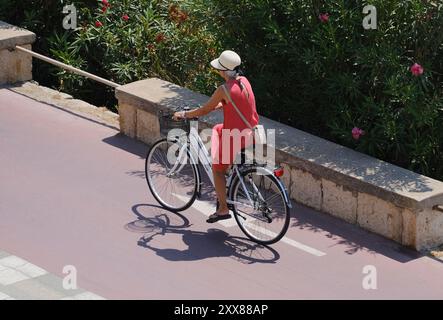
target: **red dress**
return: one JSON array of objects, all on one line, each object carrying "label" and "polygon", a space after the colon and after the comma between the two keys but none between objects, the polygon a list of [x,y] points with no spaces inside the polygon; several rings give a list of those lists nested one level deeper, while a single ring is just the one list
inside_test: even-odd
[{"label": "red dress", "polygon": [[[239,115],[231,103],[228,100],[223,106],[224,121],[223,124],[218,124],[213,127],[211,146],[212,166],[214,170],[226,170],[234,161],[236,155],[241,149],[250,145],[253,141],[253,137],[252,132]],[[256,110],[255,98],[250,84],[246,77],[240,76],[237,80],[233,79],[227,81],[225,85],[230,93],[232,99],[240,111],[252,127],[256,126],[260,120]],[[243,93],[239,81],[239,79],[244,86]],[[249,93],[249,98],[246,94]]]}]

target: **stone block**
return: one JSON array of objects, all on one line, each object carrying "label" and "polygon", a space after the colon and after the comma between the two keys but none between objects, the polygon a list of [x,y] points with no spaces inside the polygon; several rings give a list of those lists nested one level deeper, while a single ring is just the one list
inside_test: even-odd
[{"label": "stone block", "polygon": [[321,180],[314,177],[308,172],[294,168],[291,171],[291,180],[290,191],[291,189],[290,197],[296,201],[300,203],[315,209],[321,210],[322,195],[321,188]]},{"label": "stone block", "polygon": [[420,211],[416,213],[417,217],[416,230],[416,249],[421,250],[428,249],[434,247],[443,243],[443,212],[429,208]]},{"label": "stone block", "polygon": [[136,138],[148,144],[151,144],[155,142],[160,139],[160,127],[158,117],[148,112],[144,111],[140,109],[137,109],[136,122]]},{"label": "stone block", "polygon": [[402,242],[403,221],[402,216],[402,209],[386,201],[371,195],[359,192],[357,202],[357,224],[365,229],[379,234],[398,242]]},{"label": "stone block", "polygon": [[[5,49],[0,51],[0,84],[9,84],[19,82],[27,81],[32,79],[32,59],[31,55],[16,50],[12,51]],[[23,45],[23,47],[27,49],[31,49],[31,45]]]},{"label": "stone block", "polygon": [[342,219],[350,223],[356,224],[357,212],[357,196],[356,192],[347,191],[342,186],[328,180],[321,179],[322,189],[322,195],[323,197],[322,202],[321,211],[326,212],[334,216]]},{"label": "stone block", "polygon": [[132,106],[127,104],[121,103],[118,108],[120,128],[121,132],[128,136],[132,138],[136,137],[137,112],[136,108]]}]

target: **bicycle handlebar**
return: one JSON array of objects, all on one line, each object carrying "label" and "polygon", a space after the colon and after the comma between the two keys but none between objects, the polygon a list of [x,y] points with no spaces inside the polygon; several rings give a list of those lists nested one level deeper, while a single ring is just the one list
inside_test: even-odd
[{"label": "bicycle handlebar", "polygon": [[161,112],[161,116],[171,118],[175,121],[188,121],[193,120],[195,121],[199,119],[198,117],[188,118],[184,119],[180,119],[176,120],[172,118],[173,116],[175,112],[182,111],[190,111],[197,108],[195,108],[191,109],[189,105],[186,104],[178,106],[171,110]]}]

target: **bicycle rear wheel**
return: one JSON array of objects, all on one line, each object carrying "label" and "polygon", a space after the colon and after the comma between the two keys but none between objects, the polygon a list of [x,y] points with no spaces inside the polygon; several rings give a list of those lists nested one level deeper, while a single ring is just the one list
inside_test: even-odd
[{"label": "bicycle rear wheel", "polygon": [[234,201],[232,208],[236,220],[240,228],[245,234],[249,238],[258,243],[267,245],[272,244],[280,240],[285,234],[289,226],[290,216],[290,210],[284,196],[284,190],[280,184],[278,179],[272,174],[264,174],[256,168],[252,168],[241,173],[244,183],[244,187],[237,175],[231,186],[230,199]]},{"label": "bicycle rear wheel", "polygon": [[145,166],[145,174],[147,182],[151,192],[158,202],[164,207],[173,211],[181,211],[190,207],[197,196],[199,179],[197,166],[191,162],[191,160],[188,148],[186,148],[186,157],[181,157],[180,162],[177,166],[174,162],[179,161],[180,149],[179,145],[174,142],[167,139],[163,139],[156,142],[150,149],[146,157]]}]

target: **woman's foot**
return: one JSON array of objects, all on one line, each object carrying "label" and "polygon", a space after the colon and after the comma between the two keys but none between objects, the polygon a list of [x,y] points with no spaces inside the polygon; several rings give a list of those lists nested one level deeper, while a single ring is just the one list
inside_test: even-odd
[{"label": "woman's foot", "polygon": [[229,213],[229,209],[225,208],[227,209],[221,209],[217,210],[214,214],[210,215],[208,219],[206,220],[208,223],[212,223],[216,222],[220,220],[224,220],[232,218],[231,217],[231,215]]}]

